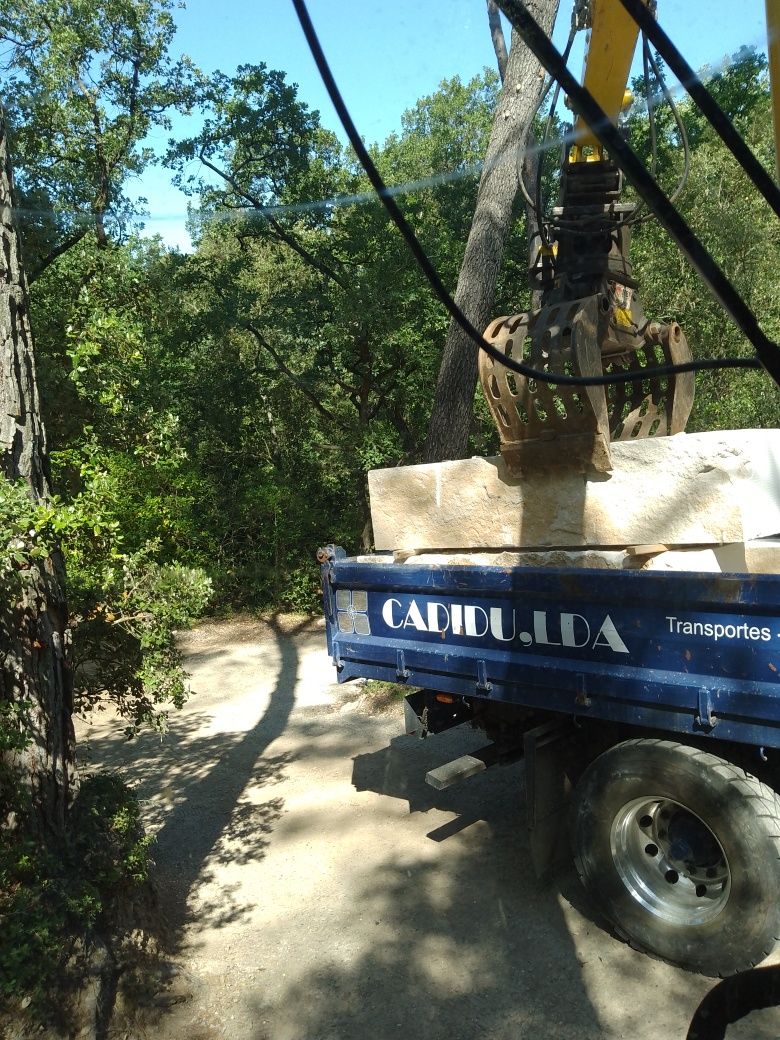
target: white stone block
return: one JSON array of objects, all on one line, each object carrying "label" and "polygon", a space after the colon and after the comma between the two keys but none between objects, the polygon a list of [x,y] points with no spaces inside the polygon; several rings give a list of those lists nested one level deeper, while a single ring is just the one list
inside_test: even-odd
[{"label": "white stone block", "polygon": [[558,549],[433,552],[398,552],[392,557],[387,554],[373,554],[356,557],[359,562],[386,564],[425,566],[466,566],[512,568],[518,567],[539,568],[546,567],[572,569],[583,568],[603,570],[687,571],[697,573],[780,574],[780,539],[769,538],[706,548],[695,547],[669,550],[660,545],[652,552],[638,554],[633,546],[627,549]]},{"label": "white stone block", "polygon": [[726,545],[718,547],[714,550],[721,570],[725,573],[745,573],[780,574],[780,539],[767,538],[740,543]]},{"label": "white stone block", "polygon": [[512,478],[500,457],[467,459],[436,464],[372,471],[368,476],[376,548],[400,550],[624,547],[638,545],[707,546],[746,542],[780,533],[780,430],[742,430],[663,437],[612,443],[613,473],[588,476],[564,470],[523,478]]},{"label": "white stone block", "polygon": [[720,573],[722,569],[716,549],[693,549],[671,550],[651,556],[644,560],[638,569],[649,571],[688,571],[702,573]]},{"label": "white stone block", "polygon": [[[651,554],[637,555],[628,551],[590,548],[582,550],[542,550],[483,552],[466,552],[401,554],[396,562],[420,566],[494,566],[502,568],[525,567],[534,568],[547,567],[571,569],[575,568],[626,570],[660,570],[706,572],[716,573],[726,569],[721,566],[716,549],[701,549],[663,550]],[[365,560],[389,562],[387,557],[374,556]]]},{"label": "white stone block", "polygon": [[414,566],[458,566],[465,565],[482,567],[491,566],[503,568],[526,567],[530,568],[539,567],[608,569],[639,568],[641,560],[632,560],[624,550],[609,550],[587,549],[582,551],[572,550],[544,550],[481,552],[461,552],[439,553],[427,552],[402,555],[398,562]]}]

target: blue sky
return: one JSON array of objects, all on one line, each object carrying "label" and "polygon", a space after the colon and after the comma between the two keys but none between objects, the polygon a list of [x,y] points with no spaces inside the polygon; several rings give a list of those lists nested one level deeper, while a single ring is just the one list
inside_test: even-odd
[{"label": "blue sky", "polygon": [[[309,11],[336,79],[361,134],[369,141],[380,141],[400,126],[401,114],[420,98],[434,91],[442,79],[458,74],[464,81],[495,61],[487,25],[484,0],[365,0],[309,0]],[[228,73],[241,63],[262,63],[286,72],[288,80],[299,84],[299,98],[320,111],[323,124],[340,133],[340,125],[324,90],[289,0],[192,0],[174,14],[178,27],[172,50],[188,54],[205,72],[218,68]],[[745,43],[765,50],[764,0],[658,0],[658,19],[693,67],[715,66]],[[190,242],[184,227],[187,199],[170,184],[170,172],[152,168],[139,181],[132,192],[148,198],[147,234],[159,233],[169,244],[187,248]],[[562,46],[568,31],[572,0],[562,0],[554,39]],[[197,131],[197,125],[178,118],[173,131],[177,137]],[[148,142],[162,152],[169,136],[160,131]],[[574,54],[572,68],[579,73],[582,59]]]}]

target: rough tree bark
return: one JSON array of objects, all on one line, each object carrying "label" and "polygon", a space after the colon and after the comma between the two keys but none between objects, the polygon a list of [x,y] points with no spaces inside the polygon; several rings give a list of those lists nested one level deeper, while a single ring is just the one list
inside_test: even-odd
[{"label": "rough tree bark", "polygon": [[[20,770],[31,796],[32,814],[29,822],[34,831],[51,846],[63,835],[72,777],[74,740],[72,725],[72,686],[67,665],[67,613],[62,562],[57,555],[17,568],[6,588],[0,587],[0,711],[15,719],[28,740],[23,750],[8,754],[4,763]],[[49,496],[46,439],[40,413],[29,313],[29,298],[23,269],[18,233],[13,219],[12,182],[5,118],[0,109],[0,242],[2,246],[0,281],[0,451],[2,455],[1,496],[4,492],[3,481],[25,481],[32,501],[41,502]]]},{"label": "rough tree bark", "polygon": [[[488,20],[501,83],[504,84],[508,59],[508,53],[499,10],[496,0],[487,0]],[[538,246],[539,222],[535,208],[525,203],[527,241],[529,257],[529,269],[534,266]],[[533,150],[523,156],[523,176],[525,184],[533,191],[536,180],[540,158],[539,153]],[[541,303],[541,290],[533,289],[531,295],[531,309],[537,309]]]},{"label": "rough tree bark", "polygon": [[[492,318],[493,299],[518,188],[517,154],[524,144],[543,84],[543,72],[538,62],[514,32],[502,87],[479,186],[475,211],[456,288],[455,300],[475,327],[482,331]],[[452,321],[445,341],[424,455],[426,462],[463,457],[467,452],[477,374],[477,350],[471,339]],[[527,0],[527,5],[536,19],[548,33],[552,31],[559,0]]]}]

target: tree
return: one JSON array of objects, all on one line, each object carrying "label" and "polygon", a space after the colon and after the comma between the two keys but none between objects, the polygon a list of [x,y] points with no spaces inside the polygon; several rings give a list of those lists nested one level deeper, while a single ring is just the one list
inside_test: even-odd
[{"label": "tree", "polygon": [[31,813],[24,822],[52,845],[62,839],[71,789],[74,741],[71,719],[72,691],[67,655],[67,612],[60,555],[38,544],[36,528],[30,526],[33,510],[27,507],[14,482],[22,482],[33,506],[45,501],[49,495],[46,438],[40,415],[34,353],[29,318],[29,301],[18,234],[13,215],[12,180],[5,117],[0,113],[0,234],[5,262],[0,300],[0,329],[2,333],[2,368],[0,372],[0,440],[4,486],[0,490],[7,557],[2,562],[0,608],[0,720],[6,724],[3,758],[7,777],[18,773],[29,793]]},{"label": "tree", "polygon": [[[218,71],[202,82],[197,101],[203,116],[203,125],[198,135],[172,145],[167,160],[179,172],[175,182],[185,191],[200,197],[202,219],[214,214],[244,216],[244,236],[262,235],[283,243],[328,281],[341,285],[345,275],[307,247],[306,230],[328,223],[328,207],[312,208],[299,213],[295,204],[314,198],[327,198],[343,186],[338,140],[320,126],[319,115],[297,99],[297,86],[287,83],[284,73],[261,64],[239,66],[232,78]],[[292,206],[292,218],[285,215],[285,206]]]},{"label": "tree", "polygon": [[[539,64],[514,32],[503,87],[495,113],[493,128],[484,161],[475,210],[455,293],[455,301],[477,330],[485,328],[492,316],[493,299],[518,190],[518,163],[542,89],[542,71]],[[467,452],[477,374],[477,347],[454,320],[450,324],[443,351],[424,454],[427,461],[463,457]],[[528,5],[538,23],[551,33],[559,0],[533,0]]]},{"label": "tree", "polygon": [[[8,769],[21,773],[32,827],[44,841],[54,840],[65,827],[72,775],[74,691],[71,642],[88,645],[90,682],[82,684],[80,708],[108,689],[131,724],[160,721],[159,702],[180,702],[185,692],[172,632],[207,595],[206,579],[183,567],[173,572],[151,556],[155,535],[122,541],[104,466],[107,452],[97,453],[83,429],[113,411],[113,421],[102,425],[119,439],[125,378],[140,359],[136,347],[151,337],[119,302],[119,289],[137,305],[141,298],[130,271],[123,280],[123,249],[111,241],[109,223],[125,208],[124,186],[128,173],[142,169],[152,154],[139,143],[152,125],[164,124],[170,104],[186,105],[193,71],[188,61],[170,62],[168,48],[173,31],[169,0],[107,0],[99,4],[74,0],[65,5],[43,1],[3,7],[0,24],[10,76],[5,96],[11,111],[2,126],[4,282],[0,440],[4,447],[0,510],[2,518],[2,673],[0,687],[0,752]],[[8,137],[22,155],[21,183],[27,199],[41,201],[24,241],[35,255],[37,300],[32,303],[21,258],[20,227],[13,219]],[[30,328],[30,310],[34,304],[44,347],[44,370],[72,390],[56,403],[49,383],[46,388],[52,413],[62,404],[70,419],[56,426],[55,452],[47,450]],[[81,357],[113,353],[126,370],[105,382],[97,405],[79,385],[74,363]],[[68,502],[51,495],[50,459],[69,454],[80,477],[65,487]],[[64,557],[75,564],[69,576],[74,615],[69,619],[64,594]],[[143,453],[135,443],[124,446],[143,473]],[[156,432],[145,427],[137,409],[135,428],[141,439]],[[111,295],[116,297],[100,316],[94,310]],[[22,801],[12,811],[21,820]]]},{"label": "tree", "polygon": [[3,59],[9,75],[3,91],[13,138],[17,184],[25,213],[23,230],[30,281],[34,281],[49,265],[91,231],[103,248],[135,212],[123,190],[128,174],[138,175],[154,159],[151,150],[141,142],[154,127],[169,128],[168,110],[174,105],[187,110],[196,73],[188,59],[171,60],[168,51],[175,28],[171,15],[173,0],[22,0],[17,4],[5,4],[0,19],[0,41],[4,44]]},{"label": "tree", "polygon": [[[226,408],[241,404],[253,417],[231,425],[236,432],[254,430],[262,413],[274,415],[266,433],[273,444],[272,474],[263,474],[268,485],[299,485],[305,459],[318,460],[320,489],[328,488],[328,509],[336,497],[330,486],[337,474],[351,513],[359,507],[364,525],[369,515],[364,469],[417,456],[428,409],[436,340],[442,333],[442,314],[354,158],[343,152],[280,74],[261,66],[242,66],[233,78],[219,74],[204,93],[206,117],[201,135],[178,145],[170,158],[180,167],[182,181],[200,197],[200,246],[191,268],[203,270],[202,299],[212,298],[211,334],[218,355],[230,354],[230,366],[246,374],[241,392],[233,392]],[[465,83],[451,79],[403,116],[403,130],[373,152],[387,179],[404,189],[403,203],[426,247],[448,277],[455,277],[477,190],[474,168],[485,148],[496,91],[495,73]],[[289,494],[274,505],[273,537],[251,545],[257,561],[300,528],[302,517]],[[245,459],[258,453],[248,445],[233,443],[228,455]],[[247,500],[245,489],[233,488],[227,498],[235,505]],[[215,457],[213,471],[223,480],[229,471]],[[296,451],[289,453],[283,435],[288,424]],[[280,580],[279,557],[275,550],[273,571]]]},{"label": "tree", "polygon": [[505,80],[508,58],[508,53],[499,10],[496,0],[487,0],[488,20],[500,77],[502,84]]},{"label": "tree", "polygon": [[[104,538],[117,525],[100,510],[84,508],[83,491],[66,504],[50,494],[49,453],[40,408],[28,295],[15,212],[5,119],[0,119],[0,235],[4,260],[0,297],[0,444],[3,453],[0,480],[0,914],[5,932],[0,948],[0,1013],[10,997],[37,1015],[65,1014],[92,948],[101,948],[101,1015],[110,1014],[118,970],[112,949],[121,911],[127,917],[129,898],[147,878],[149,858],[137,801],[118,776],[103,774],[75,781],[73,708],[90,709],[95,693],[105,702],[107,686],[131,730],[142,722],[159,723],[161,701],[180,703],[185,693],[173,635],[203,603],[208,583],[190,568],[160,566],[138,554],[122,554]],[[74,646],[86,647],[89,682],[74,706]],[[63,532],[69,571],[69,593],[77,608],[69,619],[64,592],[65,569],[57,535]],[[96,592],[89,601],[83,592],[85,574]],[[93,248],[104,258],[117,250]],[[81,574],[69,564],[80,557]]]},{"label": "tree", "polygon": [[[683,214],[749,306],[770,338],[780,335],[780,304],[776,289],[780,226],[759,194],[694,104],[684,99],[677,104],[690,144],[690,174],[678,203]],[[724,313],[722,307],[707,291],[685,257],[656,221],[639,224],[631,247],[646,313],[681,322],[695,358],[749,356],[753,350]],[[690,431],[777,426],[780,419],[780,395],[765,372],[716,371],[697,373],[696,399],[689,424]],[[744,47],[706,84],[767,170],[775,169],[770,99],[766,57]],[[677,127],[666,105],[656,108],[658,169],[661,186],[669,192],[676,186],[682,165],[682,150]],[[646,117],[641,110],[629,118],[627,130],[634,148],[649,162]],[[632,84],[637,97],[645,90],[642,80]]]}]

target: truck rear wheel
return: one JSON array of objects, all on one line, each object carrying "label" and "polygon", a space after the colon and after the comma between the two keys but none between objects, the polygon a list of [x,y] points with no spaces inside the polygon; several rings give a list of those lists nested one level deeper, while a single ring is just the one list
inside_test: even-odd
[{"label": "truck rear wheel", "polygon": [[622,937],[638,948],[695,972],[722,977],[751,967],[767,956],[780,936],[780,805],[773,791],[756,778],[711,753],[666,740],[636,739],[612,747],[588,766],[574,792],[572,838],[577,869],[586,890]]}]

